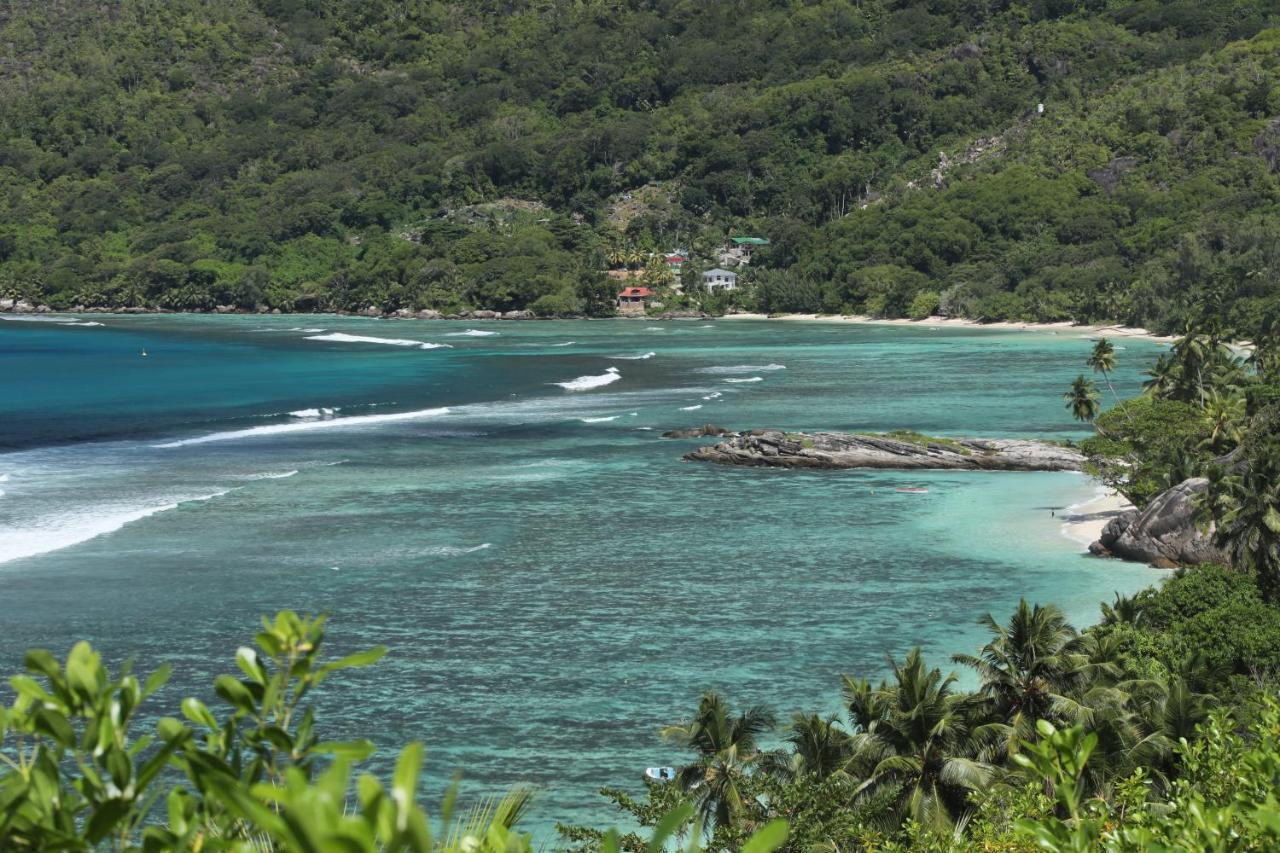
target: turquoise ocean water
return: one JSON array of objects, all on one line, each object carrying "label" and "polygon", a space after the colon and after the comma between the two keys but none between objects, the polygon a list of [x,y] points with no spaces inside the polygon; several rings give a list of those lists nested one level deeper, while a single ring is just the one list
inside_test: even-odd
[{"label": "turquoise ocean water", "polygon": [[[981,643],[980,614],[1006,615],[1021,597],[1059,603],[1079,625],[1096,620],[1098,601],[1148,585],[1159,575],[1146,567],[1087,558],[1051,514],[1095,495],[1096,485],[1077,474],[802,472],[727,469],[679,460],[695,443],[662,440],[661,430],[711,421],[733,428],[916,430],[943,435],[1081,437],[1060,399],[1092,346],[1081,332],[1033,333],[971,329],[736,321],[697,322],[585,321],[506,323],[393,322],[335,317],[95,317],[0,319],[0,668],[17,672],[25,647],[42,646],[63,654],[76,638],[89,638],[114,661],[134,656],[143,670],[171,661],[176,676],[161,697],[204,694],[263,614],[282,608],[333,612],[330,639],[336,653],[385,642],[392,652],[381,664],[326,686],[320,715],[327,737],[371,736],[385,762],[395,744],[423,739],[436,789],[460,766],[469,796],[530,782],[540,791],[528,826],[547,839],[556,819],[607,825],[618,819],[595,791],[604,784],[639,790],[642,768],[681,759],[656,738],[657,727],[686,717],[705,688],[723,689],[736,704],[767,702],[779,712],[837,710],[841,673],[881,674],[885,657],[922,644],[937,662]],[[1159,349],[1150,341],[1122,340],[1116,390],[1130,394]],[[895,494],[894,486],[926,486],[928,494]]]}]

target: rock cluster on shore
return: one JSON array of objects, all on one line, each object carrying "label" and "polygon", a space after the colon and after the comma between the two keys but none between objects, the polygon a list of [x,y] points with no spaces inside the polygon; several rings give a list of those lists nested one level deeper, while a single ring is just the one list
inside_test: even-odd
[{"label": "rock cluster on shore", "polygon": [[1181,565],[1227,562],[1227,554],[1214,543],[1211,528],[1201,529],[1196,499],[1207,489],[1208,481],[1204,478],[1190,478],[1158,495],[1142,510],[1129,510],[1110,521],[1089,549],[1093,554],[1149,563],[1158,567],[1171,568]]},{"label": "rock cluster on shore", "polygon": [[824,432],[796,433],[765,429],[736,434],[716,445],[701,447],[683,456],[688,460],[733,465],[802,468],[849,469],[853,468],[1036,471],[1077,471],[1082,469],[1083,456],[1074,449],[1040,441],[1015,439],[932,439],[908,440],[889,436]]}]

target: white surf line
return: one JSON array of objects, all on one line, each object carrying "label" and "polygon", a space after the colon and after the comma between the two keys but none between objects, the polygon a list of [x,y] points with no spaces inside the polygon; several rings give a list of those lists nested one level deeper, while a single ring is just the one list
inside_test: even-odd
[{"label": "white surf line", "polygon": [[325,420],[306,420],[290,423],[269,425],[215,433],[153,445],[154,448],[168,449],[213,442],[235,440],[325,429],[348,429],[390,423],[439,417],[450,413],[448,406],[407,412],[334,418]]}]

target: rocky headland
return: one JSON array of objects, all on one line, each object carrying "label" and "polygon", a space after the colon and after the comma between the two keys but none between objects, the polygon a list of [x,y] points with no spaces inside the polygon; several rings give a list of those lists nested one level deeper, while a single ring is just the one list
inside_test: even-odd
[{"label": "rocky headland", "polygon": [[1143,562],[1165,568],[1204,563],[1228,563],[1228,556],[1214,541],[1211,527],[1202,527],[1196,500],[1208,487],[1208,479],[1190,478],[1160,494],[1141,510],[1131,509],[1112,519],[1089,549],[1092,554]]},{"label": "rocky headland", "polygon": [[1036,440],[967,438],[941,439],[909,433],[883,435],[824,432],[799,433],[768,429],[759,429],[729,435],[726,440],[714,445],[701,447],[684,455],[684,459],[730,465],[828,469],[853,469],[858,468],[907,470],[922,469],[1026,471],[1080,471],[1084,461],[1082,455],[1072,448]]}]

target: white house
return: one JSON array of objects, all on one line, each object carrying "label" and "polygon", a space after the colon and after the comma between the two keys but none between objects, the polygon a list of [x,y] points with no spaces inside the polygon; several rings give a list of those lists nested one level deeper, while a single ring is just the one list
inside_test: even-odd
[{"label": "white house", "polygon": [[702,282],[705,289],[709,291],[713,291],[718,288],[726,290],[736,290],[737,273],[717,267],[706,271],[701,274]]}]

